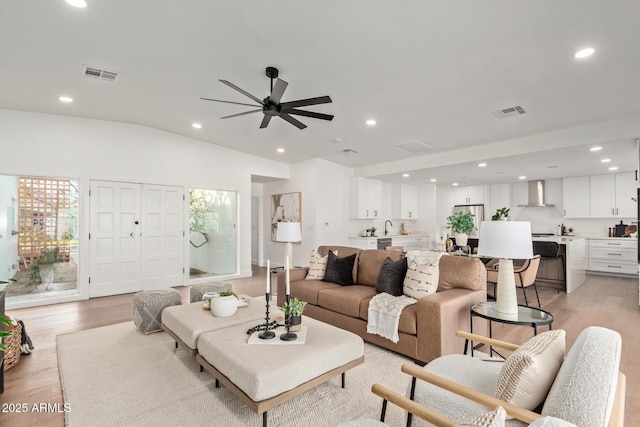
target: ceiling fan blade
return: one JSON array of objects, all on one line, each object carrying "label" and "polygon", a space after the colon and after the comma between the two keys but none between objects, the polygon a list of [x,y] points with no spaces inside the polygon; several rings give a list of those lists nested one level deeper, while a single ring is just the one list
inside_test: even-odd
[{"label": "ceiling fan blade", "polygon": [[212,101],[240,105],[255,107],[258,105],[252,104],[241,103],[230,101],[221,100],[206,98],[199,98],[202,100]]},{"label": "ceiling fan blade", "polygon": [[222,117],[220,118],[223,119],[232,118],[234,117],[241,116],[258,112],[262,112],[264,110],[260,109],[255,109],[257,110],[252,110],[245,112],[235,114]]},{"label": "ceiling fan blade", "polygon": [[219,79],[219,81],[237,91],[257,102],[261,105],[263,105],[263,101],[259,99],[253,95],[249,93],[235,85],[226,80]]},{"label": "ceiling fan blade", "polygon": [[334,117],[335,116],[331,115],[320,113],[302,110],[296,109],[290,109],[286,111],[288,112],[286,113],[291,114],[303,116],[319,119],[327,120],[331,121]]},{"label": "ceiling fan blade", "polygon": [[323,97],[318,97],[288,102],[280,104],[281,110],[288,110],[297,107],[329,103],[333,102],[329,96],[321,96]]},{"label": "ceiling fan blade", "polygon": [[307,127],[306,125],[296,119],[285,113],[282,113],[278,116],[295,126],[302,130],[303,129]]},{"label": "ceiling fan blade", "polygon": [[260,128],[266,128],[268,125],[270,121],[273,116],[265,114],[260,126]]},{"label": "ceiling fan blade", "polygon": [[289,84],[285,81],[278,78],[273,89],[269,98],[274,104],[279,104],[284,92],[288,85]]}]

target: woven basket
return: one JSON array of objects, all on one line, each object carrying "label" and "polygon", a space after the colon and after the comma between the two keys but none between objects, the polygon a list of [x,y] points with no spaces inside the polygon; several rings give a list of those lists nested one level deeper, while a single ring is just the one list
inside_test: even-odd
[{"label": "woven basket", "polygon": [[4,354],[4,372],[16,365],[19,361],[21,354],[21,344],[22,328],[19,323],[14,325],[5,326],[5,331],[13,333],[12,336],[4,338],[4,343],[6,347]]}]

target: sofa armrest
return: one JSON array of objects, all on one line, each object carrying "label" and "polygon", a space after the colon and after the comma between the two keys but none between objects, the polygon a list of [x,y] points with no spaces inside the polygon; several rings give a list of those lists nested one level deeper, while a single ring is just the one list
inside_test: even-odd
[{"label": "sofa armrest", "polygon": [[[284,304],[286,292],[286,273],[285,269],[279,269],[277,273],[277,305],[281,306]],[[291,282],[302,280],[305,278],[308,272],[308,267],[301,268],[293,268],[289,270],[290,283]],[[274,291],[272,288],[272,294]]]},{"label": "sofa armrest", "polygon": [[[417,358],[419,362],[427,363],[443,354],[462,353],[464,348],[464,340],[456,337],[457,330],[470,331],[470,307],[473,303],[486,301],[486,289],[474,290],[455,288],[433,294],[418,300],[417,305],[417,335],[418,339]],[[476,322],[474,326],[474,332],[480,335],[486,335],[486,323]]]}]

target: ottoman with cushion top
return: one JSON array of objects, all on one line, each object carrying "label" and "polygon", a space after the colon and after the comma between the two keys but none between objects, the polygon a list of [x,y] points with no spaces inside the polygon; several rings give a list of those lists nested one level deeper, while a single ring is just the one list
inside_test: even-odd
[{"label": "ottoman with cushion top", "polygon": [[190,289],[190,303],[202,301],[203,295],[209,292],[215,292],[219,293],[228,290],[232,290],[232,286],[230,283],[222,282],[215,282],[211,283],[205,283],[192,285]]},{"label": "ottoman with cushion top", "polygon": [[[265,312],[265,298],[260,298],[248,298],[248,306],[239,308],[233,316],[221,318],[213,316],[211,312],[202,308],[203,302],[198,302],[167,308],[162,314],[162,327],[178,344],[195,357],[198,339],[202,333],[246,322],[253,321],[256,325],[264,322]],[[280,312],[271,304],[270,309],[271,316]]]},{"label": "ottoman with cushion top", "polygon": [[171,306],[181,305],[181,295],[176,289],[147,290],[136,293],[133,298],[133,319],[134,323],[139,330],[146,334],[162,330],[161,316],[164,309]]},{"label": "ottoman with cushion top", "polygon": [[263,426],[267,425],[267,411],[272,408],[338,375],[342,375],[343,388],[346,371],[364,362],[364,344],[362,338],[352,333],[308,317],[303,316],[303,326],[307,328],[304,344],[288,344],[281,341],[261,344],[249,344],[246,332],[250,324],[241,324],[201,334],[198,342],[196,360],[216,378],[216,387],[221,383],[255,412],[263,415]]}]

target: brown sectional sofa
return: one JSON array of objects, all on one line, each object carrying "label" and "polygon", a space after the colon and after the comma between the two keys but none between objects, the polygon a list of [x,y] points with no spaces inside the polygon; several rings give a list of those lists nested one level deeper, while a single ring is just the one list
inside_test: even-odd
[{"label": "brown sectional sofa", "polygon": [[[331,250],[337,250],[339,258],[357,253],[353,271],[355,285],[347,286],[316,280],[305,280],[308,268],[298,268],[290,270],[290,282],[291,296],[309,302],[303,314],[360,335],[364,340],[408,356],[420,363],[426,363],[444,354],[462,353],[464,341],[454,337],[457,330],[469,330],[469,308],[472,303],[486,301],[486,268],[479,259],[444,255],[440,260],[439,290],[434,294],[421,299],[415,304],[404,309],[399,322],[399,342],[395,343],[380,336],[367,333],[368,308],[369,302],[376,293],[375,285],[380,267],[387,256],[394,261],[404,257],[406,253],[381,250],[368,250],[339,246],[319,246],[318,251],[323,257]],[[277,281],[277,302],[280,307],[285,301],[285,271],[279,271]],[[474,325],[474,333],[482,333],[484,324]]]}]

